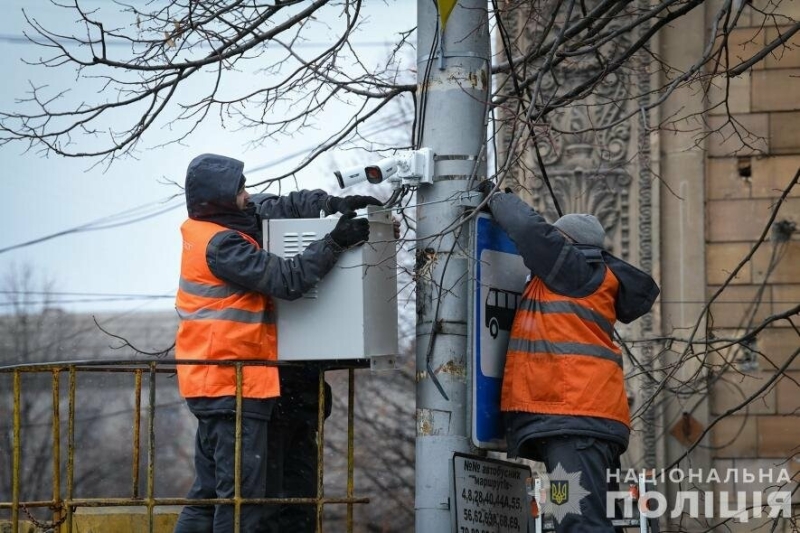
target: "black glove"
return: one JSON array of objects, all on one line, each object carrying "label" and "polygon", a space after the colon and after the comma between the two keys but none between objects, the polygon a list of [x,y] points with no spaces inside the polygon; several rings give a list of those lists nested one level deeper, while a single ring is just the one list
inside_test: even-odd
[{"label": "black glove", "polygon": [[367,219],[363,218],[355,219],[355,212],[351,212],[343,215],[338,221],[335,227],[330,233],[332,240],[340,247],[345,249],[362,243],[368,241],[369,237],[369,223]]},{"label": "black glove", "polygon": [[480,181],[475,189],[476,190],[481,193],[484,198],[490,194],[495,187],[495,183],[491,180],[487,179]]},{"label": "black glove", "polygon": [[[479,202],[484,202],[490,194],[494,188],[496,184],[491,180],[487,179],[479,182],[475,189],[480,195]],[[480,209],[483,212],[491,213],[488,200],[486,201]]]},{"label": "black glove", "polygon": [[351,195],[343,197],[330,196],[326,199],[325,206],[326,211],[330,214],[338,212],[344,214],[355,212],[356,209],[361,209],[371,205],[380,206],[384,203],[374,197],[370,196]]},{"label": "black glove", "polygon": [[[475,190],[481,193],[483,197],[482,199],[489,195],[495,186],[494,182],[488,179],[480,182],[475,188]],[[504,193],[509,194],[513,194],[513,190],[509,187],[505,187],[503,190]]]}]

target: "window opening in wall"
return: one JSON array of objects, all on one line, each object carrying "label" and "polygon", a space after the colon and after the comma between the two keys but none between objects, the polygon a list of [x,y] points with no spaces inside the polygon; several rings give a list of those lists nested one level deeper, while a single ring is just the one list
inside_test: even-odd
[{"label": "window opening in wall", "polygon": [[737,171],[740,178],[746,181],[750,181],[752,175],[751,158],[749,157],[739,157],[737,160]]}]

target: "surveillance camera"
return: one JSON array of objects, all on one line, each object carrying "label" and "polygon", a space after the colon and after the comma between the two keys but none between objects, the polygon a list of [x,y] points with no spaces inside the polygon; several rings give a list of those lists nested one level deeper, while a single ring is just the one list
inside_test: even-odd
[{"label": "surveillance camera", "polygon": [[359,183],[368,179],[364,167],[360,166],[340,171],[335,171],[334,173],[337,179],[339,186],[343,189],[349,186]]},{"label": "surveillance camera", "polygon": [[390,157],[380,161],[375,165],[366,166],[365,171],[366,171],[371,183],[379,183],[395,174],[398,169],[398,164],[396,158]]},{"label": "surveillance camera", "polygon": [[338,182],[339,186],[343,189],[361,182],[366,181],[372,184],[378,184],[391,176],[397,172],[397,161],[393,158],[387,158],[378,162],[377,164],[364,167],[359,166],[344,170],[334,172]]}]

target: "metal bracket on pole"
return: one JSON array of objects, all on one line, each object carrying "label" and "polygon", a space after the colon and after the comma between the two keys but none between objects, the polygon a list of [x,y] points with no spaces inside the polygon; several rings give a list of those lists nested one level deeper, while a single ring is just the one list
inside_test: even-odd
[{"label": "metal bracket on pole", "polygon": [[397,365],[396,357],[392,355],[387,356],[376,356],[370,357],[370,370],[374,371],[393,370],[398,368]]},{"label": "metal bracket on pole", "polygon": [[407,150],[398,152],[396,156],[397,162],[397,178],[410,185],[427,184],[433,183],[434,179],[434,155],[432,149],[423,147],[416,150]]},{"label": "metal bracket on pole", "polygon": [[483,198],[483,193],[473,190],[471,191],[466,191],[458,196],[457,201],[460,206],[468,208],[476,208],[481,202]]},{"label": "metal bracket on pole", "polygon": [[453,58],[457,57],[470,58],[475,58],[480,59],[484,61],[488,61],[488,59],[482,55],[472,52],[467,51],[463,51],[453,52],[449,54],[444,54],[440,51],[431,55],[426,55],[419,58],[418,62],[422,63],[426,62],[431,59],[438,59],[443,60],[443,58]]}]

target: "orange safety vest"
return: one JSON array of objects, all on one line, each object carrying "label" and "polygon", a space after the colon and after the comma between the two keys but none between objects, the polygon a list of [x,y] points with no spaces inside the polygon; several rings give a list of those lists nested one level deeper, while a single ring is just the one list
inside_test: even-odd
[{"label": "orange safety vest", "polygon": [[607,266],[604,280],[595,292],[583,298],[563,296],[549,290],[540,278],[534,278],[526,288],[513,323],[505,365],[501,396],[501,410],[557,415],[601,417],[618,421],[630,427],[630,416],[624,382],[621,353],[612,340],[613,328],[616,320],[615,299],[620,282]]},{"label": "orange safety vest", "polygon": [[[217,224],[189,219],[181,227],[183,242],[180,283],[176,301],[180,322],[176,340],[176,360],[277,360],[277,337],[272,298],[227,283],[212,274],[206,261],[206,249],[213,235],[228,229]],[[236,371],[234,366],[212,365],[176,365],[180,392],[184,398],[236,396]],[[244,366],[242,371],[242,393],[244,398],[267,398],[280,395],[277,367],[268,366]],[[247,234],[240,235],[258,248],[259,244]]]}]

